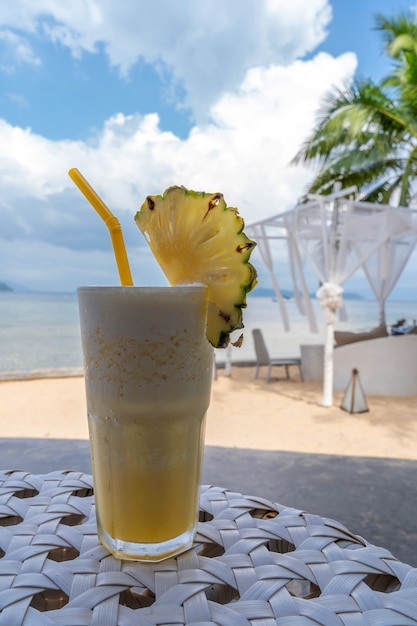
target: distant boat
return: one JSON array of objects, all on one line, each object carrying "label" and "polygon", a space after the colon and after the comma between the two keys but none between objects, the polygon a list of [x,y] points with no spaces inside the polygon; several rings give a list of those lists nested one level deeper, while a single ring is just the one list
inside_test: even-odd
[{"label": "distant boat", "polygon": [[[288,300],[290,300],[294,297],[289,295],[283,294],[282,294],[283,299]],[[275,297],[273,297],[272,300],[274,302],[278,302],[278,299]]]}]

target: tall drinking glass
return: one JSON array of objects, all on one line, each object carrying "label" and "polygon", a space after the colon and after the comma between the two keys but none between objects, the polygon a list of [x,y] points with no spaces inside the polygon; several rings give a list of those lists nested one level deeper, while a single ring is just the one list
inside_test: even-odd
[{"label": "tall drinking glass", "polygon": [[127,559],[158,561],[190,548],[196,531],[204,440],[205,415],[209,406],[214,352],[205,335],[207,304],[207,290],[203,285],[172,287],[79,287],[78,293],[93,476],[99,539],[116,557]]}]

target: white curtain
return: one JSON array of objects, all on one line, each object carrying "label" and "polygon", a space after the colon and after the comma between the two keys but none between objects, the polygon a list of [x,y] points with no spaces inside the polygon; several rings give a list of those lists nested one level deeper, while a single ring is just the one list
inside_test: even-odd
[{"label": "white curtain", "polygon": [[311,300],[303,269],[304,263],[297,236],[297,216],[296,212],[286,213],[283,219],[287,231],[288,249],[291,275],[293,283],[293,287],[294,295],[297,307],[301,314],[306,314],[310,330],[313,333],[318,333],[318,327],[315,314]]},{"label": "white curtain", "polygon": [[342,284],[362,267],[380,306],[382,320],[386,299],[396,283],[409,258],[417,240],[417,212],[407,209],[354,201],[346,198],[354,192],[354,188],[339,190],[327,196],[310,196],[307,202],[297,205],[294,209],[251,227],[251,233],[258,243],[262,257],[271,274],[286,329],[290,326],[274,271],[270,246],[276,234],[271,235],[269,227],[286,229],[290,269],[297,306],[306,313],[311,330],[318,329],[305,278],[305,266],[307,262],[315,273],[321,286],[316,294],[322,305],[326,321],[326,336],[323,395],[323,406],[332,405],[333,379],[334,322],[336,314],[344,315]]},{"label": "white curtain", "polygon": [[385,304],[388,297],[398,280],[412,253],[417,241],[416,215],[409,210],[400,208],[387,208],[381,221],[385,220],[384,243],[363,263],[363,269],[379,306],[379,322],[385,324]]},{"label": "white curtain", "polygon": [[256,241],[259,252],[264,263],[269,271],[271,280],[277,299],[285,331],[288,332],[290,329],[289,319],[284,300],[274,269],[273,257],[272,256],[269,241],[264,224],[259,224],[248,228],[247,233]]},{"label": "white curtain", "polygon": [[359,268],[363,268],[382,310],[386,299],[399,277],[407,261],[416,242],[417,232],[412,211],[367,203],[357,203],[342,197],[343,190],[329,196],[317,198],[316,202],[298,206],[294,210],[295,217],[291,221],[298,247],[308,260],[322,284],[317,294],[324,311],[326,322],[326,335],[324,355],[324,363],[323,406],[331,406],[333,401],[333,369],[334,323],[337,310],[343,312],[342,284],[352,276]]}]

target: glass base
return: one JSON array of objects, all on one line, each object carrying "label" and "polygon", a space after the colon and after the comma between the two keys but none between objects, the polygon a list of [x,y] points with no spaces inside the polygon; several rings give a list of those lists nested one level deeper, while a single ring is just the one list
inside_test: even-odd
[{"label": "glass base", "polygon": [[185,552],[192,547],[195,535],[196,528],[193,528],[178,536],[167,541],[156,543],[141,543],[131,542],[112,537],[107,533],[103,529],[99,528],[98,533],[101,543],[117,558],[125,560],[147,561],[158,562]]}]

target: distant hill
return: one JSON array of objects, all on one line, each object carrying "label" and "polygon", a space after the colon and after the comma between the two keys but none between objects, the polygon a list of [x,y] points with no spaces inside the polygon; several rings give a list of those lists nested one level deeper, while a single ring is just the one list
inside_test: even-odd
[{"label": "distant hill", "polygon": [[[272,288],[268,288],[257,286],[253,291],[248,294],[249,297],[260,297],[276,299],[276,294]],[[343,298],[347,300],[365,300],[366,298],[359,294],[352,292],[343,292]],[[281,292],[283,297],[287,299],[293,299],[294,295],[293,291],[284,289],[282,289]],[[309,293],[310,297],[314,299],[316,298],[316,293]]]},{"label": "distant hill", "polygon": [[[274,289],[257,286],[253,291],[248,294],[249,296],[258,297],[262,297],[275,298],[276,296]],[[293,298],[293,292],[288,290],[283,289],[281,292],[284,298]]]},{"label": "distant hill", "polygon": [[37,291],[27,286],[27,285],[9,280],[4,281],[0,281],[0,291],[10,291],[18,293],[34,293]]},{"label": "distant hill", "polygon": [[366,300],[366,299],[363,295],[352,292],[344,292],[343,294],[343,298],[349,300]]}]

